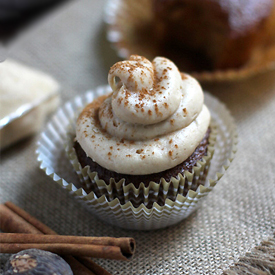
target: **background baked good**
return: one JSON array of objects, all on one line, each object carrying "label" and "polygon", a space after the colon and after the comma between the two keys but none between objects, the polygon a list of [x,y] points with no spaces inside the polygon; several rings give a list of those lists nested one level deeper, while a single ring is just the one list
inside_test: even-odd
[{"label": "background baked good", "polygon": [[201,70],[207,70],[237,68],[244,64],[256,54],[260,51],[264,51],[266,47],[275,42],[275,4],[274,0],[265,0],[261,1],[253,0],[250,1],[228,0],[154,0],[153,3],[155,35],[160,44],[161,48],[166,50],[168,54],[173,54],[173,51],[184,51],[188,53],[196,64],[201,64]]}]

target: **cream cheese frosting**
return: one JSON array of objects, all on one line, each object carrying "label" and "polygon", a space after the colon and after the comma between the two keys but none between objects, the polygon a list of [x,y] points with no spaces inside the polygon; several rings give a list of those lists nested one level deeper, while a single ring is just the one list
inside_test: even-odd
[{"label": "cream cheese frosting", "polygon": [[129,60],[118,62],[109,70],[108,81],[113,91],[110,95],[99,98],[84,108],[77,121],[76,134],[76,139],[89,157],[103,167],[112,171],[123,174],[142,175],[160,172],[178,165],[190,156],[203,138],[209,126],[210,120],[210,112],[204,104],[203,92],[198,82],[190,76],[181,74],[173,62],[163,57],[157,57],[151,62],[142,56],[132,55]]}]

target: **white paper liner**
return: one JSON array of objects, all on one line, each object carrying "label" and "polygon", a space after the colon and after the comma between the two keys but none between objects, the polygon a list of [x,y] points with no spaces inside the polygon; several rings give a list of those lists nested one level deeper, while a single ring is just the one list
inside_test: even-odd
[{"label": "white paper liner", "polygon": [[215,98],[209,94],[205,92],[205,103],[211,112],[211,116],[217,126],[217,136],[215,146],[215,153],[212,159],[205,186],[199,186],[196,192],[190,190],[185,198],[179,194],[174,202],[168,199],[165,200],[165,204],[162,207],[155,202],[150,210],[143,204],[136,208],[129,202],[121,204],[117,198],[109,202],[105,196],[97,197],[94,192],[87,194],[81,187],[80,181],[73,170],[64,150],[68,126],[85,105],[90,102],[95,98],[111,90],[106,86],[100,86],[96,90],[87,92],[83,95],[77,97],[63,105],[52,118],[41,135],[36,152],[38,156],[37,159],[40,163],[40,167],[49,176],[61,186],[72,194],[77,199],[81,201],[83,205],[87,206],[90,211],[101,219],[112,224],[126,229],[145,230],[149,230],[163,228],[179,222],[188,216],[198,207],[202,197],[204,197],[210,192],[227,169],[232,161],[236,152],[237,137],[236,128],[232,117],[224,105]]}]

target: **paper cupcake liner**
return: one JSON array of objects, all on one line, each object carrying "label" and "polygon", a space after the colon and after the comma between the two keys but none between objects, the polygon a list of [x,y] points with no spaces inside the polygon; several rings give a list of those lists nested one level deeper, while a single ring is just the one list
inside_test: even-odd
[{"label": "paper cupcake liner", "polygon": [[177,195],[185,196],[189,190],[194,190],[195,192],[200,185],[204,185],[214,151],[214,147],[217,133],[216,127],[214,123],[210,124],[211,132],[209,138],[209,142],[207,155],[203,156],[201,160],[196,163],[191,172],[185,171],[183,175],[179,173],[177,177],[172,177],[170,181],[166,181],[162,177],[159,182],[151,181],[148,186],[141,182],[137,189],[133,183],[126,184],[123,178],[117,182],[112,178],[107,182],[99,178],[96,171],[91,171],[89,166],[82,167],[78,160],[74,147],[73,147],[76,134],[75,125],[76,119],[69,125],[65,150],[85,190],[93,190],[98,197],[105,195],[109,202],[117,198],[118,198],[121,204],[124,204],[128,202],[132,203],[134,207],[138,207],[142,203],[150,209],[155,202],[160,205],[164,205],[166,198],[175,201]]},{"label": "paper cupcake liner", "polygon": [[188,216],[199,206],[201,199],[209,193],[217,183],[229,166],[235,156],[237,140],[236,128],[233,119],[224,105],[220,103],[217,99],[205,92],[205,102],[211,112],[211,116],[217,130],[215,150],[204,186],[200,185],[196,191],[189,190],[186,196],[178,194],[174,201],[166,198],[163,205],[154,202],[150,209],[143,204],[135,208],[131,202],[121,203],[118,198],[110,199],[109,194],[101,195],[100,191],[96,190],[87,194],[81,186],[81,182],[73,169],[64,149],[66,145],[66,139],[69,125],[75,120],[75,114],[80,112],[86,104],[90,102],[95,98],[111,90],[105,86],[97,88],[95,91],[90,91],[81,96],[75,98],[61,107],[46,126],[45,130],[42,134],[38,143],[37,154],[37,158],[40,163],[40,167],[49,176],[61,186],[69,192],[93,213],[103,220],[112,224],[126,229],[147,230],[162,228],[172,225],[179,222]]},{"label": "paper cupcake liner", "polygon": [[[105,22],[107,26],[107,38],[111,43],[117,52],[118,56],[124,59],[128,59],[131,54],[136,54],[144,56],[150,60],[159,55],[168,57],[166,53],[162,53],[154,37],[152,28],[153,23],[152,0],[146,0],[132,1],[126,0],[108,0],[105,10]],[[197,79],[201,84],[222,83],[235,82],[240,80],[247,79],[260,73],[266,72],[275,69],[275,45],[270,45],[260,52],[256,52],[242,67],[235,69],[209,71],[195,72],[194,69],[187,65],[191,60],[183,54],[180,56],[171,58],[183,72],[187,72]]]}]

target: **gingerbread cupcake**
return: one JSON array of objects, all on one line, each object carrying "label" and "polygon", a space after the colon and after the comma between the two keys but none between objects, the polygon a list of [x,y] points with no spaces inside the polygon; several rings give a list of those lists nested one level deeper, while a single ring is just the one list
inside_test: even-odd
[{"label": "gingerbread cupcake", "polygon": [[130,201],[135,208],[142,204],[151,209],[154,203],[164,205],[166,198],[174,201],[178,195],[186,196],[189,190],[196,190],[200,185],[204,185],[212,156],[215,139],[215,128],[211,123],[211,118],[209,110],[204,104],[204,95],[199,83],[189,75],[180,73],[174,62],[162,57],[157,57],[151,62],[142,56],[132,55],[129,60],[119,62],[112,66],[109,72],[108,81],[112,90],[110,94],[100,96],[85,107],[78,117],[76,125],[75,136],[69,136],[69,144],[67,152],[81,180],[84,190],[88,193],[92,191],[99,197],[105,195],[110,202],[117,198],[122,205]]}]

